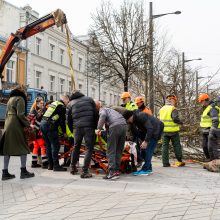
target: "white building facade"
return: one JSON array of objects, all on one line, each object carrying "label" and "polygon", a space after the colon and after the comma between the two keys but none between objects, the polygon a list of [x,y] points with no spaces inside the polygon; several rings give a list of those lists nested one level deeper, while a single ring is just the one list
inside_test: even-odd
[{"label": "white building facade", "polygon": [[[41,88],[47,91],[49,97],[53,96],[53,99],[58,99],[60,94],[65,93],[71,93],[71,78],[69,64],[69,58],[67,53],[66,34],[64,29],[53,26],[50,28],[27,39],[26,41],[22,42],[22,46],[27,48],[26,73],[26,84],[33,88]],[[78,89],[83,93],[97,100],[100,99],[107,105],[117,105],[121,103],[120,96],[123,90],[123,85],[112,85],[108,82],[103,82],[99,83],[98,76],[95,78],[89,78],[87,68],[89,62],[88,55],[88,48],[83,39],[72,38],[70,43],[73,62],[74,74],[77,89]],[[16,32],[17,29],[26,25],[39,18],[39,14],[29,6],[19,8],[3,0],[0,0],[0,36],[7,38],[12,33]]]}]

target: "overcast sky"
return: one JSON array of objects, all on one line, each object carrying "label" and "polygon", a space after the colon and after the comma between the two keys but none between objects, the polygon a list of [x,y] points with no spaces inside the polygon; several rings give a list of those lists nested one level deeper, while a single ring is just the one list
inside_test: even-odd
[{"label": "overcast sky", "polygon": [[[185,52],[185,59],[202,58],[202,61],[195,61],[187,63],[187,65],[191,65],[192,67],[201,66],[202,68],[199,73],[201,75],[206,76],[214,74],[220,67],[220,12],[220,0],[153,0],[153,14],[158,14],[176,11],[179,10],[183,13],[179,15],[170,15],[155,19],[154,21],[158,27],[167,33],[171,44],[180,51]],[[91,13],[94,13],[97,7],[99,7],[101,0],[20,0],[6,0],[9,2],[19,7],[28,4],[36,11],[39,12],[40,16],[47,14],[57,8],[61,8],[66,14],[71,31],[75,35],[82,35],[87,34],[88,28],[92,21],[91,17]],[[112,3],[118,6],[122,0],[111,0]],[[145,0],[144,3],[148,15],[149,1]],[[201,79],[202,82],[205,82],[205,79]],[[218,77],[220,79],[220,71]]]}]

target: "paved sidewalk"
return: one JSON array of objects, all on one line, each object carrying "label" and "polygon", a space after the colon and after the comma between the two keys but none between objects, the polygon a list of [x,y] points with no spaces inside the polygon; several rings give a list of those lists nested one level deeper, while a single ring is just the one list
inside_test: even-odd
[{"label": "paved sidewalk", "polygon": [[[10,171],[16,173],[16,179],[8,181],[0,182],[0,219],[44,219],[48,220],[52,219],[56,220],[63,219],[77,219],[81,220],[88,219],[129,219],[148,220],[152,219],[177,220],[193,219],[208,220],[213,219],[220,220],[220,175],[216,173],[211,173],[204,170],[199,164],[189,164],[185,167],[175,168],[163,168],[158,160],[153,160],[154,170],[154,174],[149,176],[135,177],[131,175],[123,175],[118,181],[107,181],[102,179],[103,174],[95,175],[93,179],[80,179],[79,175],[73,176],[68,173],[70,172],[55,173],[51,171],[39,169],[33,169],[37,177],[24,180],[19,180],[19,171],[20,163],[19,158],[11,158]],[[0,164],[2,165],[4,159],[0,156]]]}]

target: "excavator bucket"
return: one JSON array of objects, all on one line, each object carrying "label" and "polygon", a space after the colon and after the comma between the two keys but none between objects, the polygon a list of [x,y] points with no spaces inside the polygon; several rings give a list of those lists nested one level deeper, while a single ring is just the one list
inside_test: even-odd
[{"label": "excavator bucket", "polygon": [[62,25],[67,23],[67,21],[66,17],[64,13],[61,9],[57,9],[57,10],[51,13],[53,15],[55,22],[56,26],[58,27],[62,26]]}]

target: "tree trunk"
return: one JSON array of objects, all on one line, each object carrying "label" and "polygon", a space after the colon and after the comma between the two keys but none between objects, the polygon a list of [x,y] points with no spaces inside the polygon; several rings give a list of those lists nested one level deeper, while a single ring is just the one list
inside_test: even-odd
[{"label": "tree trunk", "polygon": [[126,71],[125,75],[124,86],[124,91],[126,91],[127,93],[128,89],[128,83],[129,79],[129,75]]}]

